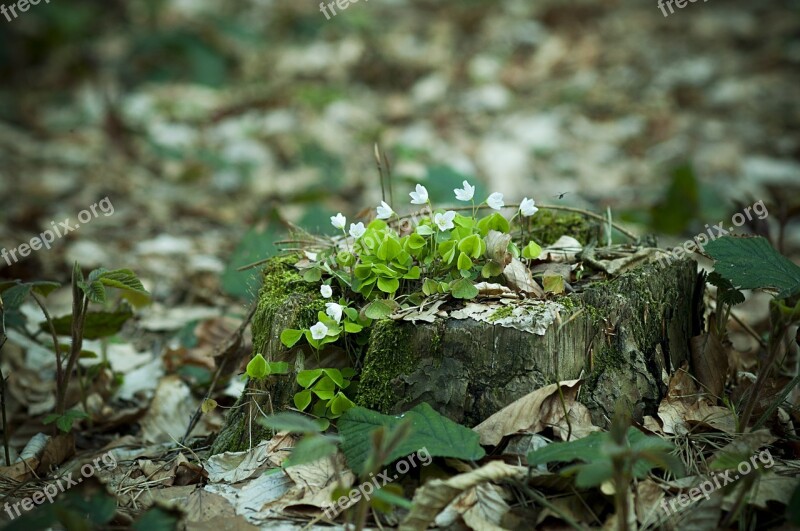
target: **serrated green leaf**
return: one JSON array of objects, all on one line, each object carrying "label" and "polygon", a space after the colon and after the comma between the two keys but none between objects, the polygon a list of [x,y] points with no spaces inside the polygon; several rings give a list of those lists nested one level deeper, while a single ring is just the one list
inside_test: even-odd
[{"label": "serrated green leaf", "polygon": [[310,463],[334,454],[337,450],[337,440],[331,437],[318,435],[311,435],[303,438],[292,450],[291,456],[287,459],[284,466],[287,467],[300,465]]},{"label": "serrated green leaf", "polygon": [[[83,337],[86,339],[98,339],[111,336],[119,332],[127,321],[134,316],[129,307],[117,312],[88,312],[85,317]],[[72,319],[72,315],[68,314],[52,320],[57,335],[71,335]],[[41,323],[40,328],[45,331],[49,331],[48,323]]]},{"label": "serrated green leaf", "polygon": [[728,280],[739,289],[761,289],[770,288],[778,290],[777,298],[786,298],[800,291],[800,267],[774,249],[764,237],[738,238],[728,236],[714,240],[705,246],[705,250],[715,261],[715,271]]},{"label": "serrated green leaf", "polygon": [[423,448],[433,457],[449,457],[467,460],[478,460],[486,454],[479,443],[478,433],[454,422],[439,414],[424,402],[400,416],[384,415],[362,407],[355,407],[346,411],[338,421],[339,432],[342,439],[341,447],[352,470],[359,474],[363,473],[367,458],[371,451],[371,435],[376,429],[383,427],[392,430],[405,420],[411,423],[410,434],[382,464],[386,464]]},{"label": "serrated green leaf", "polygon": [[317,433],[323,430],[318,421],[304,415],[288,411],[278,413],[265,417],[261,417],[256,421],[261,425],[276,431],[282,431],[305,434],[310,433]]}]

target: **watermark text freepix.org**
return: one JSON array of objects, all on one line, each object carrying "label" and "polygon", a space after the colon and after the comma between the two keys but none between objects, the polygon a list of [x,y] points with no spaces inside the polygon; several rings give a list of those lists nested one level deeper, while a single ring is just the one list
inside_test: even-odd
[{"label": "watermark text freepix.org", "polygon": [[[327,3],[323,2],[320,3],[320,10],[325,16],[327,20],[332,19],[328,12],[329,9],[335,17],[337,14],[336,7],[343,11],[347,9],[350,5],[358,2],[360,0],[338,0],[331,2]],[[365,0],[363,1],[367,2],[370,0]]]},{"label": "watermark text freepix.org", "polygon": [[[690,3],[694,3],[699,0],[658,0],[658,8],[663,12],[664,17],[668,17],[667,8],[669,9],[669,14],[673,14],[675,12],[672,6],[674,2],[676,7],[681,9],[685,7]],[[703,0],[704,3],[709,0]]]},{"label": "watermark text freepix.org", "polygon": [[700,233],[692,239],[686,240],[683,245],[677,246],[672,249],[661,256],[658,261],[660,265],[670,264],[674,260],[683,258],[684,254],[688,254],[698,250],[702,252],[707,244],[711,241],[734,232],[737,227],[740,227],[748,221],[753,219],[753,212],[761,221],[770,215],[762,199],[751,206],[747,206],[740,212],[733,215],[731,219],[732,226],[725,230],[723,220],[709,228],[709,224],[704,225],[706,226],[708,237],[704,231]]},{"label": "watermark text freepix.org", "polygon": [[684,493],[674,497],[670,500],[668,504],[666,498],[662,499],[661,504],[662,508],[668,515],[674,513],[680,509],[688,507],[692,503],[704,497],[708,500],[713,492],[730,484],[758,469],[759,467],[757,460],[767,469],[771,468],[774,464],[774,460],[769,450],[764,450],[757,454],[752,456],[749,461],[745,460],[740,462],[735,470],[733,469],[715,474],[695,487],[689,490],[688,495]]},{"label": "watermark text freepix.org", "polygon": [[360,485],[351,489],[347,495],[342,496],[333,504],[327,505],[324,509],[325,516],[331,520],[342,510],[351,506],[363,498],[369,502],[373,493],[387,484],[392,482],[398,479],[400,474],[405,474],[412,468],[417,466],[416,458],[419,458],[421,466],[428,466],[432,461],[432,457],[425,447],[397,462],[395,466],[396,473],[391,477],[386,469],[376,475],[370,474],[370,481],[366,481]]},{"label": "watermark text freepix.org", "polygon": [[79,228],[81,224],[85,224],[99,216],[97,209],[107,217],[114,213],[114,208],[109,198],[105,197],[97,203],[92,204],[89,208],[80,212],[77,217],[79,221],[74,224],[70,222],[70,217],[59,223],[51,221],[51,229],[46,229],[38,236],[33,238],[27,243],[20,244],[18,247],[10,249],[2,248],[0,251],[0,255],[9,267],[10,266],[23,258],[27,257],[32,251],[36,251],[44,247],[49,250],[51,245],[55,240]]},{"label": "watermark text freepix.org", "polygon": [[117,467],[117,463],[110,451],[96,458],[91,462],[84,463],[79,470],[80,476],[73,478],[76,473],[74,471],[60,478],[53,483],[49,483],[40,491],[13,504],[6,502],[3,508],[11,519],[21,516],[21,510],[26,512],[31,510],[36,506],[41,505],[46,501],[51,504],[58,494],[64,492],[70,488],[81,483],[84,478],[88,478],[92,476],[101,468],[101,464],[107,468],[112,470]]},{"label": "watermark text freepix.org", "polygon": [[[31,5],[38,5],[41,0],[18,0],[18,1],[7,6],[4,4],[0,4],[0,11],[5,17],[8,22],[10,22],[18,17],[17,10],[24,13],[28,11]],[[51,0],[44,0],[45,3],[49,4]]]}]

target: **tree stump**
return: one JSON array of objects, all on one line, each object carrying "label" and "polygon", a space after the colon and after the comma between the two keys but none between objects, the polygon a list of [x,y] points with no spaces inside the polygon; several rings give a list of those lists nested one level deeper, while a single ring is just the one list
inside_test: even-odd
[{"label": "tree stump", "polygon": [[[585,285],[579,293],[538,299],[494,301],[477,308],[456,300],[446,318],[436,317],[432,323],[387,319],[373,322],[368,343],[357,360],[361,375],[355,400],[356,404],[386,413],[397,413],[423,402],[455,421],[472,427],[515,400],[547,384],[566,379],[585,378],[579,400],[589,408],[594,423],[606,427],[619,400],[637,420],[654,413],[666,390],[663,377],[689,359],[689,338],[698,333],[697,306],[702,292],[694,261],[684,260],[665,264],[649,263],[610,279]],[[318,361],[308,347],[286,349],[279,340],[283,329],[310,327],[324,306],[317,284],[305,282],[293,266],[291,257],[274,258],[266,267],[258,308],[252,322],[254,349],[270,361],[288,361],[295,371],[319,367],[342,367],[348,364],[342,350],[325,349]],[[245,449],[270,435],[253,420],[260,415],[293,407],[292,397],[299,389],[292,374],[248,384],[213,446],[213,453]]]}]

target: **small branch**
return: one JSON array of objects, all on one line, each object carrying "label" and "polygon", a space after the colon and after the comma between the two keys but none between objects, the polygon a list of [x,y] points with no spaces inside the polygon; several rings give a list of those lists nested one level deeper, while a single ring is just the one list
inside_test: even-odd
[{"label": "small branch", "polygon": [[[5,393],[6,387],[6,380],[0,363],[0,410],[2,410],[3,433],[4,453],[6,466],[11,466],[9,446],[10,437],[6,409]],[[5,323],[5,314],[2,299],[0,296],[0,352],[6,342]]]},{"label": "small branch", "polygon": [[59,395],[61,387],[64,385],[63,378],[63,371],[61,353],[56,333],[52,319],[44,303],[41,299],[35,292],[31,291],[31,295],[40,308],[46,320],[51,336],[53,342],[53,346],[56,358],[56,379],[57,395]]}]

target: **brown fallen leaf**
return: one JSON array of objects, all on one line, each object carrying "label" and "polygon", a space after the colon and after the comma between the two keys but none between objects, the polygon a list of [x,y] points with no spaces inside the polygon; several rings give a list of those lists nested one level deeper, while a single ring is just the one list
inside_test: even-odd
[{"label": "brown fallen leaf", "polygon": [[[412,502],[413,506],[410,512],[398,527],[399,531],[413,531],[424,530],[435,521],[440,512],[463,493],[483,484],[508,479],[522,480],[528,475],[527,467],[509,465],[500,461],[493,461],[478,469],[452,477],[446,480],[436,479],[430,480],[423,486],[417,489]],[[481,509],[472,515],[473,522],[478,520],[481,515]],[[496,510],[487,514],[496,514]],[[487,500],[483,508],[488,506]],[[489,498],[488,494],[485,499]]]},{"label": "brown fallen leaf", "polygon": [[728,375],[728,355],[726,349],[715,333],[706,333],[694,337],[690,339],[691,360],[695,375],[701,386],[713,397],[721,397]]},{"label": "brown fallen leaf", "polygon": [[503,276],[510,287],[514,290],[534,295],[538,297],[543,297],[544,293],[541,287],[534,281],[530,269],[518,259],[512,259],[508,264],[503,271]]},{"label": "brown fallen leaf", "polygon": [[[570,430],[565,417],[565,405],[567,412],[576,411],[569,416],[572,433],[568,436],[572,441],[600,428],[592,426],[585,406],[575,403],[581,380],[577,379],[548,385],[529,394],[515,401],[491,416],[473,428],[481,436],[481,444],[496,446],[506,436],[524,431],[535,433],[542,431],[547,427],[557,427],[558,433],[565,435]],[[563,406],[558,390],[560,386],[564,402]]]}]

